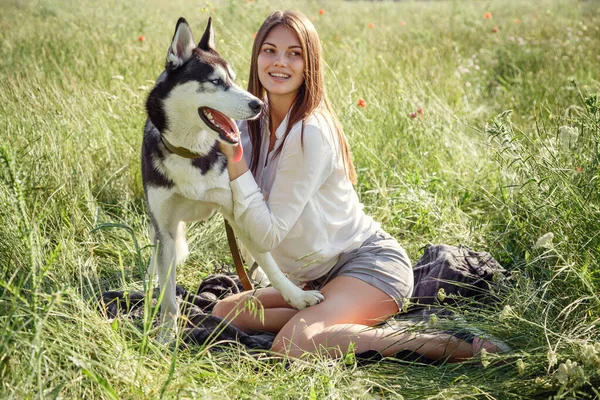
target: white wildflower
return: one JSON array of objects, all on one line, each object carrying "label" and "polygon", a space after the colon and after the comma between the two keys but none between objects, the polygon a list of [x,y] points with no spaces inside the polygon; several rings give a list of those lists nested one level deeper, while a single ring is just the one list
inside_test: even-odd
[{"label": "white wildflower", "polygon": [[536,242],[534,246],[534,248],[551,248],[554,235],[552,232],[548,232],[540,237]]},{"label": "white wildflower", "polygon": [[516,363],[517,369],[518,369],[518,373],[519,375],[523,375],[525,373],[525,369],[527,365],[522,359],[518,359]]},{"label": "white wildflower", "polygon": [[509,305],[505,305],[502,311],[500,312],[499,317],[499,321],[502,322],[511,318],[515,316],[516,315],[513,308]]},{"label": "white wildflower", "polygon": [[110,78],[116,80],[122,80],[120,81],[124,80],[124,77],[122,75],[115,75]]},{"label": "white wildflower", "polygon": [[565,386],[569,379],[569,377],[568,369],[565,363],[561,363],[558,369],[556,376],[557,381],[561,384]]},{"label": "white wildflower", "polygon": [[565,385],[570,381],[575,381],[583,377],[584,373],[583,368],[576,362],[567,359],[566,363],[560,363],[557,373],[556,378],[560,384]]},{"label": "white wildflower", "polygon": [[579,357],[582,362],[584,366],[596,367],[600,366],[600,342],[593,344],[585,344],[580,348],[580,352]]},{"label": "white wildflower", "polygon": [[557,357],[556,353],[552,350],[549,350],[547,354],[547,357],[549,364],[550,367],[554,366],[557,362]]}]

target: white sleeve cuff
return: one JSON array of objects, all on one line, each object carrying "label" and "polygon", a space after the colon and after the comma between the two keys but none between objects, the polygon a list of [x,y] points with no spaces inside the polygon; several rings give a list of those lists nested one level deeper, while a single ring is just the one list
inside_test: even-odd
[{"label": "white sleeve cuff", "polygon": [[234,180],[230,182],[230,186],[233,194],[233,200],[236,202],[242,202],[253,194],[260,190],[250,170],[249,170]]}]

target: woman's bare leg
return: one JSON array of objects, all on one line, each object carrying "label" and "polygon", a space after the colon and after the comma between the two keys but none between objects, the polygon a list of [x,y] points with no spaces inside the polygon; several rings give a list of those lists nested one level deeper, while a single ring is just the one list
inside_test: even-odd
[{"label": "woman's bare leg", "polygon": [[[283,327],[275,339],[271,350],[292,357],[299,357],[307,352],[318,352],[336,358],[351,350],[358,352],[375,350],[386,356],[392,355],[404,350],[413,351],[434,360],[460,361],[472,357],[479,349],[470,344],[448,334],[436,334],[400,332],[392,328],[376,328],[370,327],[386,319],[399,311],[396,303],[384,292],[356,278],[340,276],[328,283],[322,290],[325,300],[319,304],[300,311]],[[491,352],[501,351],[492,344],[487,342],[479,344]]]},{"label": "woman's bare leg", "polygon": [[282,354],[297,357],[306,352],[320,351],[324,349],[332,356],[339,356],[341,352],[345,353],[348,349],[351,342],[355,344],[355,351],[375,350],[376,343],[382,339],[382,335],[375,336],[374,329],[368,328],[385,320],[398,312],[398,305],[385,292],[359,279],[346,276],[338,276],[324,286],[321,291],[325,298],[323,302],[298,312],[290,320],[279,332],[273,343],[272,350]]},{"label": "woman's bare leg", "polygon": [[217,302],[212,312],[213,315],[223,318],[228,321],[234,326],[246,333],[250,333],[253,331],[264,331],[276,333],[299,311],[288,304],[277,290],[273,288],[263,288],[252,291],[247,291],[230,296]]},{"label": "woman's bare leg", "polygon": [[322,290],[326,300],[319,304],[301,311],[292,308],[274,288],[267,288],[244,292],[230,296],[218,302],[213,310],[213,314],[227,320],[239,329],[248,333],[258,330],[279,333],[273,344],[272,350],[293,357],[299,357],[305,353],[318,351],[336,359],[351,349],[356,352],[375,350],[387,357],[403,350],[413,351],[434,360],[460,361],[471,357],[484,348],[489,352],[499,352],[499,348],[489,342],[477,341],[472,345],[448,334],[412,333],[404,332],[391,328],[377,328],[371,327],[399,311],[397,305],[388,295],[376,288],[358,279],[341,276],[331,281]]},{"label": "woman's bare leg", "polygon": [[[292,344],[283,352],[292,357],[299,357],[304,353],[318,351],[333,358],[339,357],[351,350],[357,353],[370,350],[375,350],[385,356],[390,356],[404,350],[412,351],[434,360],[460,361],[470,358],[475,355],[474,346],[451,335],[440,333],[431,334],[427,333],[416,333],[400,332],[392,328],[375,328],[357,324],[337,324],[324,329],[311,337],[312,344],[306,349]],[[487,341],[485,347],[488,352],[500,351]]]}]

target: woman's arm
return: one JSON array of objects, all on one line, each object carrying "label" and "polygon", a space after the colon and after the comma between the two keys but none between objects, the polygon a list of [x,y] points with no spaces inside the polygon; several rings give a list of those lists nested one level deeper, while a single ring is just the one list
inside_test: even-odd
[{"label": "woman's arm", "polygon": [[234,204],[234,217],[237,224],[256,245],[258,250],[265,252],[275,247],[282,241],[298,220],[306,204],[333,171],[334,154],[330,139],[325,137],[319,126],[312,124],[305,124],[303,141],[300,126],[294,128],[290,133],[281,152],[275,178],[267,202],[265,200],[245,161],[241,160],[237,163],[232,163],[233,150],[226,153],[228,159],[228,171],[230,175]]}]

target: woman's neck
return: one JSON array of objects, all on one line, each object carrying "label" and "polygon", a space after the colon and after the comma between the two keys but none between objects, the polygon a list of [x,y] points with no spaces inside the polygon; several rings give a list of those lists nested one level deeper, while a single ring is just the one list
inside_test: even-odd
[{"label": "woman's neck", "polygon": [[277,129],[285,118],[289,111],[293,103],[296,94],[290,95],[289,94],[280,96],[278,95],[267,94],[269,107],[270,124],[270,128],[271,134],[274,134]]}]

